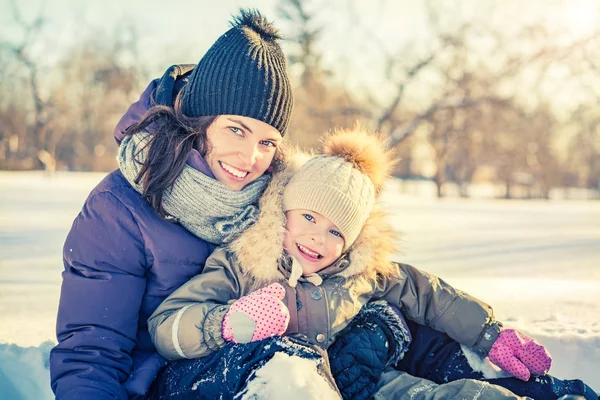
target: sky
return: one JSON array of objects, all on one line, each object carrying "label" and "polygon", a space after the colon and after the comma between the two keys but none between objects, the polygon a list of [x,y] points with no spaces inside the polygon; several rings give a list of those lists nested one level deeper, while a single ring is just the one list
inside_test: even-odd
[{"label": "sky", "polygon": [[[157,0],[92,0],[83,2],[78,0],[0,0],[0,42],[19,40],[23,32],[13,21],[10,4],[17,4],[26,21],[37,15],[43,15],[47,21],[42,39],[37,41],[33,51],[48,66],[48,72],[69,46],[91,35],[96,39],[113,34],[116,29],[132,25],[139,36],[138,46],[139,60],[151,76],[159,76],[168,66],[178,63],[196,63],[212,43],[227,30],[230,18],[241,7],[258,8],[284,32],[290,34],[289,27],[277,13],[278,0],[183,0],[171,3]],[[316,23],[323,29],[323,37],[319,44],[325,67],[335,72],[335,78],[356,93],[363,93],[384,100],[394,91],[385,74],[383,58],[385,52],[399,55],[401,60],[409,65],[420,56],[425,56],[431,48],[424,1],[398,0],[307,0],[308,10],[317,14]],[[466,0],[459,2],[433,0],[441,10],[441,19],[446,25],[462,21],[482,20],[507,33],[515,31],[525,24],[539,21],[553,34],[566,41],[587,36],[600,25],[600,6],[596,0],[507,0],[500,2],[493,0]],[[558,69],[551,78],[547,88],[548,97],[560,99],[559,109],[573,107],[582,91],[575,92],[564,88],[564,77]],[[406,102],[427,102],[431,94],[426,86],[414,92],[409,89],[406,94]],[[294,46],[289,40],[282,45],[288,54]]]},{"label": "sky", "polygon": [[[140,33],[143,46],[141,51],[149,57],[153,52],[153,47],[160,47],[165,44],[182,41],[190,46],[197,46],[193,51],[199,57],[218,36],[226,30],[230,15],[234,14],[239,7],[257,6],[266,14],[274,14],[274,1],[268,0],[251,1],[237,0],[207,1],[192,1],[186,0],[173,3],[154,0],[94,0],[83,2],[76,0],[53,0],[49,2],[42,0],[18,0],[18,7],[27,21],[40,14],[47,20],[48,42],[53,42],[54,46],[44,46],[51,54],[59,51],[64,47],[80,39],[76,33],[112,29],[119,23],[133,23]],[[7,22],[3,31],[15,36],[19,30],[12,23],[10,0],[0,0],[0,13],[2,20]]]},{"label": "sky", "polygon": [[[46,67],[46,72],[51,73],[52,67],[70,46],[91,35],[96,39],[113,34],[116,28],[133,25],[139,36],[138,45],[139,59],[152,77],[160,76],[169,65],[181,63],[196,63],[215,40],[228,29],[231,16],[236,14],[240,7],[257,8],[273,22],[286,37],[292,36],[289,27],[277,13],[278,0],[227,0],[219,1],[197,0],[180,0],[175,8],[165,1],[151,0],[94,0],[83,2],[76,0],[0,0],[0,40],[22,41],[23,31],[15,22],[11,10],[11,3],[16,3],[25,20],[30,21],[36,16],[43,15],[46,21],[43,37],[37,40],[31,51]],[[416,37],[425,35],[425,17],[423,5],[406,0],[375,0],[371,2],[347,0],[308,0],[308,10],[318,15],[317,23],[323,28],[323,39],[319,44],[323,53],[323,62],[327,68],[335,70],[337,78],[356,90],[361,84],[375,88],[380,84],[381,52],[380,43],[389,51],[396,51]],[[293,41],[287,40],[282,44],[286,53],[293,51]],[[374,92],[385,94],[385,87]],[[364,70],[373,71],[365,75]],[[412,46],[411,51],[419,51]]]},{"label": "sky", "polygon": [[[170,65],[176,63],[196,63],[212,43],[227,29],[230,18],[241,7],[258,8],[286,34],[290,30],[276,11],[280,0],[225,0],[219,1],[197,0],[182,0],[172,4],[157,0],[92,0],[84,2],[76,0],[0,0],[0,40],[19,40],[23,32],[12,19],[11,5],[16,3],[25,20],[30,21],[35,15],[43,15],[47,22],[43,39],[38,40],[35,51],[50,67],[70,45],[90,35],[96,38],[112,34],[118,26],[134,25],[139,37],[139,58],[152,76],[158,76]],[[376,96],[386,97],[385,73],[382,61],[384,52],[406,55],[406,61],[427,53],[430,47],[425,1],[395,0],[376,0],[367,2],[358,0],[306,0],[308,10],[317,14],[317,23],[323,30],[323,38],[319,44],[325,66],[335,71],[337,78],[356,91],[363,87],[371,87]],[[540,20],[550,32],[569,40],[589,35],[598,25],[600,9],[597,0],[532,0],[525,2],[514,0],[499,2],[492,0],[467,0],[460,2],[438,1],[442,21],[447,24],[480,19],[507,32],[514,31],[524,24]],[[294,44],[286,42],[283,49],[289,50]],[[555,82],[562,82],[558,74]]]}]

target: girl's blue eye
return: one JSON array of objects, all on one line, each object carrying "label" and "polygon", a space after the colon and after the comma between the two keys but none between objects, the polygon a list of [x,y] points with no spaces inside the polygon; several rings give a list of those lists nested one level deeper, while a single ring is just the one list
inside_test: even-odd
[{"label": "girl's blue eye", "polygon": [[243,136],[243,132],[240,128],[234,127],[229,127],[230,131],[231,131],[235,134],[239,136]]},{"label": "girl's blue eye", "polygon": [[276,147],[276,143],[272,142],[274,141],[267,140],[263,140],[265,141],[261,141],[261,144],[267,147]]},{"label": "girl's blue eye", "polygon": [[314,222],[314,217],[312,215],[308,214],[303,214],[304,218],[307,220],[312,222],[313,220]]},{"label": "girl's blue eye", "polygon": [[330,233],[334,234],[333,235],[338,237],[343,238],[342,234],[339,232],[335,230],[330,230]]}]

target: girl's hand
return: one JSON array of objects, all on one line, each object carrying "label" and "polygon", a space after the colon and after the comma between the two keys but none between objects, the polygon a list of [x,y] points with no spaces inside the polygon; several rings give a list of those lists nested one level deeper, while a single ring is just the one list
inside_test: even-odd
[{"label": "girl's hand", "polygon": [[551,366],[552,359],[545,347],[541,345],[531,338],[513,329],[506,329],[501,332],[492,347],[488,355],[489,360],[504,371],[521,380],[528,381],[531,375],[543,375],[548,372]]},{"label": "girl's hand", "polygon": [[279,283],[274,283],[266,287],[253,292],[235,301],[223,318],[222,329],[223,338],[227,341],[238,343],[245,343],[259,341],[272,336],[283,335],[288,326],[290,317],[289,311],[282,301],[285,296],[285,289]]}]

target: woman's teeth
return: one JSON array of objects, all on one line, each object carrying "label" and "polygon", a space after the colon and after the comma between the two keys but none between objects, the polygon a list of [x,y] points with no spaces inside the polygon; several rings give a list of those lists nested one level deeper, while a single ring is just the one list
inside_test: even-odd
[{"label": "woman's teeth", "polygon": [[220,162],[221,165],[223,169],[224,169],[231,174],[239,178],[244,178],[248,173],[248,171],[242,171],[234,167],[223,162]]}]

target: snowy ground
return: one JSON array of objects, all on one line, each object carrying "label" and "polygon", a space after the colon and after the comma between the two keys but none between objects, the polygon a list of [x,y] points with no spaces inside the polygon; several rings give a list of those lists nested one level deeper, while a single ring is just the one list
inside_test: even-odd
[{"label": "snowy ground", "polygon": [[[562,201],[522,201],[446,199],[439,201],[429,196],[403,195],[398,183],[392,181],[384,195],[389,210],[394,214],[397,227],[403,234],[403,253],[398,259],[440,276],[455,286],[480,298],[493,306],[500,320],[533,336],[549,349],[554,358],[552,373],[560,378],[580,378],[600,392],[600,246],[600,202]],[[45,357],[54,340],[54,322],[59,294],[62,244],[72,221],[90,190],[105,174],[61,173],[49,180],[38,172],[0,172],[0,371],[0,399],[50,399],[49,380]]]}]

